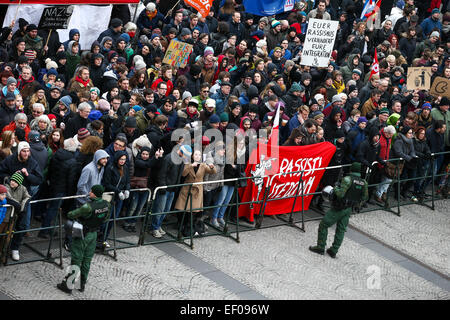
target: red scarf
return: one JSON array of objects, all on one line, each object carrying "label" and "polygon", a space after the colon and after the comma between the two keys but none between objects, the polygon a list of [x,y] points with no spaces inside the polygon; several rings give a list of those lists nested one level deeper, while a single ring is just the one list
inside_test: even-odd
[{"label": "red scarf", "polygon": [[87,87],[89,85],[90,79],[89,79],[86,81],[85,81],[81,78],[78,76],[76,76],[75,81],[79,82],[80,83],[85,87]]},{"label": "red scarf", "polygon": [[186,110],[186,112],[190,119],[191,118],[193,118],[196,114],[197,116],[197,109],[194,113],[190,113],[189,111],[189,107],[187,107]]}]

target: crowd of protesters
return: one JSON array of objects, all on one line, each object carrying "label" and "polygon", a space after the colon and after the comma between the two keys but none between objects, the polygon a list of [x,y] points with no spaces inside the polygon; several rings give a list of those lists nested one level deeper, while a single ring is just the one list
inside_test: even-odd
[{"label": "crowd of protesters", "polygon": [[[0,40],[1,143],[0,154],[0,201],[14,205],[20,214],[15,230],[28,230],[32,219],[40,221],[43,227],[51,226],[61,206],[66,211],[89,201],[83,197],[68,203],[59,200],[29,206],[29,200],[87,194],[93,185],[102,184],[107,192],[114,192],[114,215],[129,217],[121,225],[127,232],[136,232],[136,215],[140,214],[148,199],[148,192],[129,190],[194,182],[223,180],[243,176],[250,152],[249,140],[257,138],[264,142],[271,131],[276,112],[280,108],[279,146],[302,146],[328,141],[337,147],[330,165],[341,165],[357,161],[362,163],[362,173],[371,172],[370,183],[379,183],[371,192],[371,201],[385,204],[387,192],[399,167],[402,178],[410,178],[448,171],[448,156],[431,154],[450,150],[450,123],[449,98],[432,96],[427,90],[407,90],[406,79],[408,67],[431,66],[431,81],[437,77],[450,78],[450,12],[446,11],[447,1],[429,1],[400,0],[394,3],[390,16],[381,18],[381,26],[377,29],[360,18],[364,1],[356,0],[328,1],[297,1],[293,10],[273,17],[261,17],[246,13],[241,1],[225,0],[224,5],[215,0],[208,16],[203,18],[181,2],[166,15],[160,12],[158,3],[145,1],[145,9],[139,13],[135,23],[112,17],[108,30],[103,31],[87,50],[81,50],[79,40],[84,36],[76,29],[70,29],[69,39],[59,38],[58,33],[40,29],[19,17],[17,31],[13,32],[13,26],[2,28]],[[225,226],[224,216],[234,192],[234,183],[213,183],[191,188],[192,198],[188,199],[189,187],[163,189],[158,192],[151,210],[154,214],[192,207],[196,215],[195,230],[201,234],[205,231],[204,218],[217,228]],[[309,18],[338,20],[339,24],[334,49],[327,69],[302,65],[301,55]],[[438,191],[446,196],[448,181],[445,176],[440,179],[417,179],[401,183],[401,196],[418,202],[426,197],[424,190],[430,183],[439,183]],[[187,66],[179,69],[163,63],[165,52],[172,38],[194,45]],[[188,137],[174,137],[173,132],[181,128],[203,134],[209,129],[218,129],[224,139],[202,136],[200,145],[191,145]],[[148,230],[156,239],[163,236],[164,214],[154,215]],[[19,249],[25,233],[14,235],[11,247],[12,260],[19,260]],[[333,184],[338,180],[340,170],[326,171],[321,186]],[[375,48],[378,54],[379,73],[370,77]],[[110,226],[104,226],[99,243],[106,247]],[[207,212],[197,212],[196,207],[223,205]],[[40,238],[49,238],[51,232],[47,229],[39,232]],[[388,159],[405,159],[392,165]],[[321,209],[320,197],[314,205]]]}]

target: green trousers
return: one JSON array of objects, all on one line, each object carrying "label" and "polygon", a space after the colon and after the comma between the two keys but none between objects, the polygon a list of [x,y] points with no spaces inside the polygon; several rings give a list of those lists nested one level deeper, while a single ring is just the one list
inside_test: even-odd
[{"label": "green trousers", "polygon": [[71,264],[79,267],[81,275],[81,283],[86,283],[87,281],[88,275],[90,268],[91,261],[95,253],[97,236],[97,232],[89,232],[85,235],[84,239],[78,238],[73,239],[71,250]]},{"label": "green trousers", "polygon": [[335,253],[337,253],[343,241],[346,230],[352,210],[351,208],[347,208],[343,210],[335,210],[332,208],[326,212],[324,217],[320,223],[318,233],[318,239],[317,246],[325,250],[328,232],[328,228],[336,223],[336,230],[335,234],[334,241],[330,250]]}]

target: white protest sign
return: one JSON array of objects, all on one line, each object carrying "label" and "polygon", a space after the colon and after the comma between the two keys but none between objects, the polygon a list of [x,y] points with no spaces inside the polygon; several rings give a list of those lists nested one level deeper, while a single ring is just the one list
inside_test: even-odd
[{"label": "white protest sign", "polygon": [[333,48],[338,29],[338,21],[315,19],[310,18],[309,21],[305,41],[302,52],[301,61],[300,65],[306,65],[316,67],[328,67],[329,61]]},{"label": "white protest sign", "polygon": [[[112,5],[101,6],[81,5],[75,5],[71,18],[67,27],[67,29],[57,29],[61,43],[69,39],[69,35],[70,29],[77,28],[80,32],[80,44],[82,50],[90,50],[92,43],[96,40],[100,33],[107,29],[112,11]],[[31,5],[22,5],[20,6],[17,18],[24,18],[28,23],[38,25],[45,7],[45,5],[37,4]],[[14,18],[17,9],[17,5],[9,5],[4,21],[3,26],[8,26]],[[14,32],[18,27],[18,23],[16,23],[13,30]]]}]

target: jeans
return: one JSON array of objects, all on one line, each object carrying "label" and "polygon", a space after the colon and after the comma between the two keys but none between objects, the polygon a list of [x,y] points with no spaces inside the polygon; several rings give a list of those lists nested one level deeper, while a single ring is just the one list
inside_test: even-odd
[{"label": "jeans", "polygon": [[423,178],[425,176],[429,174],[431,174],[430,166],[430,162],[426,160],[422,162],[424,163],[419,164],[417,168],[416,175],[417,178],[421,178],[414,181],[414,193],[415,195],[419,195],[423,193],[424,191],[424,186],[427,179]]},{"label": "jeans", "polygon": [[[23,230],[29,229],[30,225],[32,210],[31,205],[28,205],[26,209],[26,214],[24,223],[25,223],[24,227],[26,228]],[[39,190],[39,186],[30,186],[29,195],[30,193],[31,199],[32,200],[36,200],[37,196],[36,196]]]},{"label": "jeans", "polygon": [[[148,197],[149,193],[148,191],[133,191],[135,192],[131,192],[130,201],[128,209],[126,215],[128,217],[136,216],[140,214],[144,206],[147,202]],[[135,217],[134,219],[129,219],[125,220],[125,225],[135,225],[136,221]]]},{"label": "jeans", "polygon": [[168,191],[163,194],[159,193],[158,193],[154,201],[152,209],[152,215],[151,229],[154,230],[158,230],[161,226],[164,219],[166,215],[164,214],[157,215],[153,215],[154,214],[166,212],[170,211],[171,206],[174,198],[175,192],[170,192]]},{"label": "jeans", "polygon": [[234,191],[234,186],[232,186],[224,185],[221,191],[215,204],[214,203],[215,206],[224,205],[221,207],[215,207],[212,215],[212,219],[223,218],[224,215],[228,207],[227,205],[228,205],[233,195]]},{"label": "jeans", "polygon": [[[444,161],[444,156],[442,155],[440,155],[436,157],[434,161],[434,175],[438,174],[439,170],[442,165]],[[422,190],[424,191],[432,180],[432,177],[428,178],[423,182]],[[432,167],[430,163],[430,167],[427,173],[427,175],[431,175],[432,171],[431,170]],[[438,181],[440,178],[439,176],[439,178]]]},{"label": "jeans", "polygon": [[[51,226],[51,225],[54,221],[54,220],[58,213],[58,209],[60,208],[63,201],[64,200],[53,200],[55,201],[51,201],[47,210],[47,212],[43,220],[41,227],[43,228]],[[50,197],[55,198],[64,197],[66,193],[61,192],[57,192]],[[41,232],[46,234],[50,233],[50,230],[43,230],[39,232]]]},{"label": "jeans", "polygon": [[[112,217],[118,218],[120,214],[123,204],[123,200],[118,199],[113,203],[116,205],[111,208],[110,220],[114,218]],[[104,224],[103,224],[101,228],[103,235],[103,239],[106,241],[108,238],[109,234],[114,222],[113,221],[109,221]]]},{"label": "jeans", "polygon": [[388,189],[392,181],[393,180],[387,177],[388,176],[383,176],[380,183],[377,187],[376,192],[376,196],[379,198],[381,198],[383,194],[383,193],[387,192]]}]

